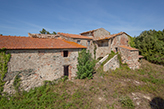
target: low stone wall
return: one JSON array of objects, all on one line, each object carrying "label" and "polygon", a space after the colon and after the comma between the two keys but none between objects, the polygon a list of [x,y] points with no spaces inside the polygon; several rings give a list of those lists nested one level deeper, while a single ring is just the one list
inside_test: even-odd
[{"label": "low stone wall", "polygon": [[95,68],[98,69],[101,64],[107,59],[109,55],[106,55],[106,56],[102,58],[98,63],[97,61]]},{"label": "low stone wall", "polygon": [[114,57],[110,59],[107,63],[104,64],[103,69],[105,72],[109,70],[109,69],[114,70],[115,70],[115,69],[120,67],[120,64],[118,59],[118,55],[115,55]]},{"label": "low stone wall", "polygon": [[101,64],[108,58],[109,54],[107,55],[100,60],[99,63]]}]

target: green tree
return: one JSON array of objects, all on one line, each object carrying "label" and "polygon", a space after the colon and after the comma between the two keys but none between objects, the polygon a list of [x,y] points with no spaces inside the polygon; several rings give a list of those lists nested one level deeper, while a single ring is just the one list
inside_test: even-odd
[{"label": "green tree", "polygon": [[128,43],[130,46],[135,48],[135,41],[134,43],[135,37],[128,36],[130,37],[127,39],[129,39]]},{"label": "green tree", "polygon": [[38,31],[42,34],[47,34],[47,32],[43,27],[42,31]]},{"label": "green tree", "polygon": [[54,30],[52,34],[56,35],[56,31],[55,33]]},{"label": "green tree", "polygon": [[136,48],[138,48],[141,55],[143,55],[145,58],[146,59],[151,62],[159,64],[163,64],[164,66],[164,30],[162,31],[151,30],[147,31],[143,31],[138,37],[136,37],[134,41],[135,43]]},{"label": "green tree", "polygon": [[49,34],[51,33],[47,31],[47,34]]},{"label": "green tree", "polygon": [[77,69],[78,69],[77,73],[77,77],[78,79],[82,79],[86,78],[91,79],[93,77],[93,73],[95,64],[94,60],[91,58],[91,53],[90,55],[89,50],[87,53],[85,49],[83,49],[80,53],[79,51],[78,58],[78,62]]},{"label": "green tree", "polygon": [[57,33],[53,31],[53,33],[48,32],[50,31],[45,31],[47,30],[43,28],[40,32],[39,30],[40,34],[55,34]]}]

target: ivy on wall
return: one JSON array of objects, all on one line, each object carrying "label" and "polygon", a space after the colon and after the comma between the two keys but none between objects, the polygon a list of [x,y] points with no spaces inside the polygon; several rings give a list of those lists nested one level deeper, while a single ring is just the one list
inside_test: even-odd
[{"label": "ivy on wall", "polygon": [[11,55],[12,54],[6,54],[6,50],[7,49],[3,48],[1,49],[0,50],[0,96],[2,91],[3,91],[3,86],[5,83],[3,80],[5,76],[6,72],[7,74],[7,69],[8,69],[7,65],[10,59]]},{"label": "ivy on wall", "polygon": [[21,82],[20,75],[19,77],[20,71],[16,76],[14,80],[13,85],[15,89],[19,94],[20,91],[19,89],[20,85],[20,80]]},{"label": "ivy on wall", "polygon": [[97,47],[94,41],[94,59],[96,59],[96,51]]}]

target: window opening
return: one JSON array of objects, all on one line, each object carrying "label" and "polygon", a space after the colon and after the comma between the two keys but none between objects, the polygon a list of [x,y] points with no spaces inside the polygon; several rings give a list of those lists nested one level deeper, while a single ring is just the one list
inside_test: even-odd
[{"label": "window opening", "polygon": [[65,65],[64,68],[64,76],[69,76],[69,65]]},{"label": "window opening", "polygon": [[98,46],[101,47],[107,47],[108,45],[108,40],[103,40],[105,41],[98,41]]},{"label": "window opening", "polygon": [[88,47],[90,45],[90,41],[88,41]]},{"label": "window opening", "polygon": [[80,44],[80,40],[77,40],[77,43]]},{"label": "window opening", "polygon": [[68,57],[68,51],[63,51],[63,53],[64,57]]}]

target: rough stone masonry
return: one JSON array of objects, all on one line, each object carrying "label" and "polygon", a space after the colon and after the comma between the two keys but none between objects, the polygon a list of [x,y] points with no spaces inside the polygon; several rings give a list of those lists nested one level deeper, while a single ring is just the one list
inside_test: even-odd
[{"label": "rough stone masonry", "polygon": [[76,76],[76,73],[77,69],[76,69],[78,53],[81,50],[79,49],[67,49],[68,51],[69,52],[67,57],[63,57],[63,50],[8,50],[7,53],[11,53],[11,58],[8,64],[8,71],[4,80],[7,81],[4,88],[4,91],[11,93],[12,90],[7,90],[5,89],[11,87],[12,89],[12,84],[8,84],[11,82],[9,81],[13,82],[14,78],[18,73],[21,78],[21,87],[26,91],[34,87],[41,86],[43,83],[43,81],[48,80],[52,81],[52,80],[60,78],[64,75],[64,67],[65,65],[69,66],[69,77],[70,79]]}]

